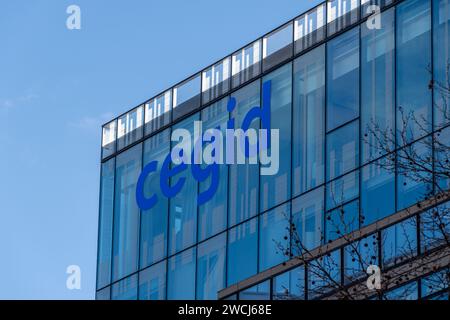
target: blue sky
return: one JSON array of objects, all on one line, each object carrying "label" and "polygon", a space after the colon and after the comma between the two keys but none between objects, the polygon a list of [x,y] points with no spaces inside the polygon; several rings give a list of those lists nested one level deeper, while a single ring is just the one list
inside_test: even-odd
[{"label": "blue sky", "polygon": [[[0,5],[0,271],[0,299],[94,299],[98,208],[99,168],[101,124],[196,72],[320,2],[316,0],[190,0],[134,0],[130,1],[86,0],[1,0]],[[66,290],[66,267],[73,264],[81,266],[81,290]],[[66,7],[76,3],[81,9],[81,30],[67,30],[66,25]]]}]

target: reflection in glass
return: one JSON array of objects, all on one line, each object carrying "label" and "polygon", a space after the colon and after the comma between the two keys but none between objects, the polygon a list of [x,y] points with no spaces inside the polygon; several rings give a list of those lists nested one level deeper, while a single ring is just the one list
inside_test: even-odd
[{"label": "reflection in glass", "polygon": [[297,195],[306,191],[323,183],[324,177],[324,146],[325,142],[324,135],[325,103],[325,46],[321,46],[302,56],[295,60],[294,65],[294,98],[293,121],[293,194]]},{"label": "reflection in glass", "polygon": [[[294,255],[299,255],[305,250],[311,250],[322,244],[323,230],[324,200],[324,188],[320,187],[307,193],[297,198],[292,201],[292,220],[295,227],[295,230],[292,236],[292,250]],[[300,241],[297,244],[296,240]]]},{"label": "reflection in glass", "polygon": [[173,120],[177,119],[197,109],[200,105],[200,94],[201,78],[200,74],[198,74],[180,84],[173,88]]},{"label": "reflection in glass", "polygon": [[202,74],[202,103],[204,104],[220,96],[228,91],[230,87],[229,81],[230,77],[230,59],[228,56],[227,58],[205,70]]},{"label": "reflection in glass", "polygon": [[195,299],[195,280],[196,260],[195,262],[196,249],[192,248],[182,252],[179,254],[169,259],[168,264],[168,272],[167,295],[167,300],[191,300]]},{"label": "reflection in glass", "polygon": [[328,52],[327,63],[327,130],[329,131],[357,117],[359,112],[359,26],[349,31],[328,42],[327,47]]},{"label": "reflection in glass", "polygon": [[113,281],[120,279],[136,271],[138,262],[139,222],[139,209],[135,200],[136,184],[141,170],[142,150],[142,143],[120,154],[116,158],[115,198],[114,209],[114,226],[113,249]]},{"label": "reflection in glass", "polygon": [[263,71],[266,71],[277,65],[292,56],[293,27],[292,23],[289,23],[284,26],[279,28],[263,38]]},{"label": "reflection in glass", "polygon": [[258,237],[258,220],[255,218],[236,227],[230,230],[228,236],[228,252],[227,275],[227,286],[229,286],[245,279],[257,273],[257,261],[258,249],[257,245]]},{"label": "reflection in glass", "polygon": [[404,145],[424,135],[430,131],[431,127],[431,91],[429,87],[431,76],[429,69],[431,65],[431,42],[430,9],[430,1],[415,0],[411,0],[399,4],[396,9],[397,15],[397,96],[397,144]]},{"label": "reflection in glass", "polygon": [[168,206],[168,199],[162,194],[160,186],[160,174],[162,165],[166,156],[169,152],[170,148],[170,128],[153,136],[145,141],[144,146],[144,166],[153,161],[158,161],[157,170],[150,174],[145,181],[144,188],[144,194],[146,198],[156,195],[159,199],[153,208],[141,212],[140,267],[144,268],[166,257],[167,251],[167,228]]},{"label": "reflection in glass", "polygon": [[138,140],[142,138],[143,132],[143,107],[141,106],[137,108],[118,118],[118,122],[117,143],[117,149],[120,150]]},{"label": "reflection in glass", "polygon": [[326,29],[325,31],[326,23],[326,3],[320,5],[306,13],[301,16],[294,21],[294,30],[295,52],[298,53],[306,49],[323,40],[325,37]]},{"label": "reflection in glass", "polygon": [[115,153],[116,149],[116,143],[115,145],[116,137],[116,124],[117,124],[116,120],[113,121],[103,126],[102,131],[102,159],[103,159]]},{"label": "reflection in glass", "polygon": [[221,234],[203,243],[198,246],[197,269],[197,299],[204,300],[214,300],[218,298],[217,293],[225,287],[225,269],[226,239],[226,233]]},{"label": "reflection in glass", "polygon": [[138,290],[137,275],[135,274],[118,282],[112,285],[111,296],[111,300],[137,300],[137,292]]},{"label": "reflection in glass", "polygon": [[[279,142],[278,146],[279,154],[279,163],[278,172],[274,175],[261,175],[260,180],[260,212],[266,210],[286,201],[291,197],[291,178],[290,174],[291,168],[291,117],[292,95],[292,64],[289,63],[284,66],[271,73],[263,78],[263,84],[271,80],[271,92],[270,113],[271,129],[276,129],[279,133]],[[268,151],[272,155],[273,148],[269,146]],[[263,100],[263,108],[267,107]],[[261,165],[262,168],[267,166]]]},{"label": "reflection in glass", "polygon": [[144,270],[139,273],[139,300],[164,300],[166,295],[166,268],[167,260],[163,261]]},{"label": "reflection in glass", "polygon": [[257,40],[252,44],[240,50],[232,55],[232,87],[234,88],[244,83],[258,75],[260,73],[261,63],[261,40]]},{"label": "reflection in glass", "polygon": [[151,100],[145,104],[145,134],[147,135],[161,128],[170,123],[170,113],[172,105],[171,92],[170,90],[163,94],[158,97]]}]

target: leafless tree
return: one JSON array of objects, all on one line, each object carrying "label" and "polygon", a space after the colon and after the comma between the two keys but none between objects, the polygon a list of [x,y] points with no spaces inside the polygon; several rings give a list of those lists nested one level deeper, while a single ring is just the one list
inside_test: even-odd
[{"label": "leafless tree", "polygon": [[[450,248],[450,202],[446,203],[450,198],[450,111],[448,104],[450,100],[450,64],[447,64],[446,81],[431,81],[428,88],[434,92],[434,105],[435,121],[398,105],[396,128],[381,126],[374,118],[365,129],[363,140],[367,147],[372,150],[374,164],[389,173],[402,177],[403,187],[424,186],[424,192],[420,194],[415,205],[404,210],[408,212],[414,209],[420,213],[411,213],[411,218],[399,224],[398,231],[404,240],[402,245],[393,255],[386,251],[383,256],[393,257],[380,263],[379,247],[384,251],[390,250],[386,244],[387,232],[377,232],[362,239],[355,240],[351,236],[355,223],[364,223],[365,213],[361,212],[359,217],[360,221],[348,220],[345,205],[338,205],[338,219],[330,217],[330,213],[326,213],[327,225],[331,227],[344,245],[343,258],[329,251],[326,245],[316,248],[309,248],[291,217],[286,217],[289,221],[286,238],[291,239],[290,248],[275,240],[279,251],[289,259],[299,259],[308,269],[308,298],[366,299],[374,296],[380,299],[407,299],[415,288],[403,284],[414,279],[418,268],[422,274],[432,274],[422,281],[422,287],[428,292],[435,292],[450,287],[450,265],[440,271],[441,266],[433,263],[431,255],[423,255],[418,266],[414,261],[417,257],[417,245],[423,253]],[[381,289],[368,290],[366,283],[368,276],[366,270],[371,265],[382,265]],[[431,200],[441,204],[431,209],[420,211],[421,202]],[[417,244],[416,237],[411,237],[409,230],[417,230],[416,224],[419,224],[421,242]],[[290,298],[288,287],[282,297]],[[322,234],[320,244],[325,242],[322,230],[316,230]],[[394,296],[387,289],[397,288]],[[332,199],[341,199],[336,195],[332,194]],[[405,266],[399,269],[393,266]],[[384,245],[379,245],[380,240]]]}]

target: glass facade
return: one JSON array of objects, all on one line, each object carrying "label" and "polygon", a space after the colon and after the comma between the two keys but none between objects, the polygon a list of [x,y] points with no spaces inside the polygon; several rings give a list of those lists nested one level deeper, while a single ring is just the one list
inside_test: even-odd
[{"label": "glass facade", "polygon": [[[97,299],[217,299],[219,291],[282,263],[298,253],[295,243],[300,240],[308,251],[340,238],[345,234],[374,223],[422,200],[432,191],[432,185],[422,184],[401,169],[401,153],[412,147],[424,158],[443,157],[438,154],[427,154],[434,129],[448,125],[445,114],[448,97],[441,94],[437,85],[448,80],[450,0],[405,0],[401,1],[329,0],[152,99],[103,126],[97,274]],[[167,158],[180,141],[171,141],[171,134],[179,128],[195,135],[194,121],[202,121],[203,130],[238,128],[244,123],[255,129],[264,128],[263,112],[270,105],[270,128],[279,130],[279,170],[272,176],[262,174],[263,165],[249,163],[219,165],[217,190],[209,201],[198,205],[199,196],[210,188],[213,178],[195,179],[196,164],[178,165]],[[338,249],[306,266],[297,267],[238,293],[238,299],[314,299],[327,287],[319,273],[312,272],[314,265],[325,262],[335,281],[346,283],[359,279],[362,271],[354,265],[351,248]],[[430,210],[420,215],[374,232],[355,245],[367,248],[368,261],[389,268],[442,244],[442,240],[433,236],[433,230],[421,230],[425,219],[434,220]],[[397,297],[411,291],[410,298],[441,297],[441,292],[429,290],[425,278],[392,289],[387,297]],[[157,202],[151,209],[141,210],[136,202],[136,189],[142,169],[154,168],[143,183],[144,197],[156,196]],[[381,4],[381,28],[372,28],[360,19],[368,15],[366,10],[370,4]],[[384,144],[370,132],[372,125],[391,133]],[[418,124],[407,125],[406,136],[401,129],[411,112],[418,115]],[[168,198],[161,187],[180,189]],[[398,158],[391,171],[382,164]],[[195,141],[183,141],[193,148]],[[292,224],[299,235],[293,237]],[[259,115],[248,120],[248,113]],[[442,133],[440,139],[450,136]]]}]

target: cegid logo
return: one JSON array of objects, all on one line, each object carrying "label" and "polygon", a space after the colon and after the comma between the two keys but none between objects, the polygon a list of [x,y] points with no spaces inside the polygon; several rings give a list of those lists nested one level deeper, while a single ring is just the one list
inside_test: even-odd
[{"label": "cegid logo", "polygon": [[[180,173],[188,169],[189,164],[192,176],[199,182],[203,182],[211,176],[209,189],[198,194],[197,205],[201,205],[209,201],[217,191],[220,177],[219,170],[219,165],[242,164],[257,165],[259,160],[261,175],[274,175],[278,173],[279,167],[279,129],[270,129],[271,105],[271,81],[263,82],[262,95],[262,107],[258,106],[251,108],[245,116],[240,128],[235,129],[235,118],[230,118],[227,122],[227,128],[224,135],[221,129],[208,129],[203,133],[201,121],[194,121],[194,137],[187,129],[177,129],[172,132],[171,141],[177,143],[165,158],[160,171],[159,183],[161,192],[165,197],[170,198],[175,196],[183,189],[186,178],[182,177],[177,180],[173,179]],[[158,169],[158,161],[152,161],[144,167],[138,179],[136,190],[136,202],[141,210],[151,209],[159,200],[156,194],[146,197],[144,193],[145,180]],[[230,98],[227,105],[227,110],[231,113],[235,108],[237,103],[235,98]],[[261,129],[257,130],[250,127],[253,121],[259,118],[261,122]],[[169,183],[172,177],[172,184]]]}]

